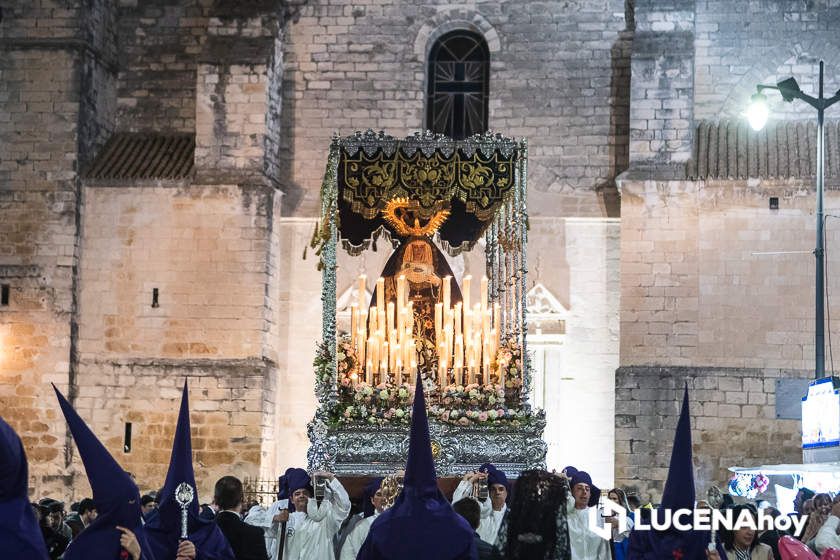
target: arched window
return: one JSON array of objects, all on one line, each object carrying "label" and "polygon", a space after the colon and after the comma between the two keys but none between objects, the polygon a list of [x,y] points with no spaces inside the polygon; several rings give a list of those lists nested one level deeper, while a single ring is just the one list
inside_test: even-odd
[{"label": "arched window", "polygon": [[449,136],[455,139],[463,139],[474,134],[485,132],[488,127],[489,71],[489,50],[483,36],[466,30],[455,30],[441,36],[432,46],[429,57],[426,125],[429,130]]}]

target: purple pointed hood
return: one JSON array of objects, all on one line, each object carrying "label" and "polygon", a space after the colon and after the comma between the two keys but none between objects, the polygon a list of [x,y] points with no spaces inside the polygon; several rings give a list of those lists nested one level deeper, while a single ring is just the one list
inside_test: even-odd
[{"label": "purple pointed hood", "polygon": [[13,429],[0,416],[0,549],[7,558],[24,558],[36,560],[46,560],[48,557],[41,530],[28,499],[28,465],[24,449],[20,439]]},{"label": "purple pointed hood", "polygon": [[116,560],[120,558],[120,533],[115,526],[124,527],[134,532],[141,546],[144,558],[155,559],[148,544],[141,520],[140,499],[138,488],[129,475],[116,461],[57,388],[53,385],[61,409],[65,417],[83,463],[93,494],[98,513],[97,519],[72,541],[63,556],[64,560]]},{"label": "purple pointed hood", "polygon": [[169,467],[164,485],[159,497],[159,507],[148,517],[146,526],[149,542],[158,558],[174,558],[176,554],[181,532],[181,508],[175,498],[175,492],[180,483],[188,483],[194,490],[193,500],[188,507],[188,537],[195,545],[200,558],[208,560],[234,560],[234,555],[229,544],[219,528],[213,521],[199,518],[199,499],[195,480],[191,442],[191,431],[188,392],[188,384],[185,379]]},{"label": "purple pointed hood", "polygon": [[418,375],[413,407],[409,446],[403,489],[393,506],[377,517],[358,556],[358,560],[430,560],[457,560],[477,558],[473,530],[464,518],[456,514],[438,488],[421,377]]}]

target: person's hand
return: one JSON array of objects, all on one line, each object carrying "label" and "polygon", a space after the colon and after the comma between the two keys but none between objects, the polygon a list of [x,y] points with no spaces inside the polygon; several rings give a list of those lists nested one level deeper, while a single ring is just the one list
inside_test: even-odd
[{"label": "person's hand", "polygon": [[718,553],[716,549],[711,549],[707,548],[706,552],[706,556],[707,560],[720,560],[719,554]]},{"label": "person's hand", "polygon": [[335,477],[334,473],[333,473],[326,471],[316,471],[313,476],[317,476],[332,481]]},{"label": "person's hand", "polygon": [[141,555],[141,551],[139,543],[134,533],[128,529],[120,526],[116,526],[116,529],[122,532],[120,539],[120,546],[129,553],[133,560],[140,560]]},{"label": "person's hand", "polygon": [[179,544],[177,552],[176,560],[194,560],[196,557],[196,549],[194,545],[191,541],[187,540],[182,540]]},{"label": "person's hand", "polygon": [[465,473],[462,479],[462,481],[468,482],[472,482],[475,471],[471,471],[466,473]]},{"label": "person's hand", "polygon": [[283,523],[288,521],[289,517],[289,513],[288,509],[283,509],[277,514],[273,517],[273,523]]},{"label": "person's hand", "polygon": [[831,511],[831,515],[835,516],[836,517],[840,517],[840,502],[839,502],[832,504]]},{"label": "person's hand", "polygon": [[617,529],[618,527],[618,521],[617,517],[611,516],[612,517],[608,517],[604,518],[604,521],[612,525],[612,527]]}]

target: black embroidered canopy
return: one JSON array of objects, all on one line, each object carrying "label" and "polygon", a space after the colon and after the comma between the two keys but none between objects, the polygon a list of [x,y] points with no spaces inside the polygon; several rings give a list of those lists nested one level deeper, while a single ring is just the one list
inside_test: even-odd
[{"label": "black embroidered canopy", "polygon": [[355,253],[364,249],[383,231],[391,239],[405,238],[408,234],[398,223],[403,219],[413,234],[419,234],[428,223],[425,234],[436,233],[441,244],[452,254],[471,247],[481,236],[513,189],[518,179],[519,163],[522,156],[519,144],[512,139],[492,134],[478,135],[459,141],[427,132],[399,140],[369,131],[340,139],[336,177],[339,235],[345,248]]}]

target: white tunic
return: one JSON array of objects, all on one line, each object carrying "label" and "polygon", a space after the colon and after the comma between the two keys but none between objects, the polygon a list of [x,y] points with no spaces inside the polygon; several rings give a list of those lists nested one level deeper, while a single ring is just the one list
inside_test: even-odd
[{"label": "white tunic", "polygon": [[[487,543],[492,544],[496,542],[498,531],[507,508],[505,503],[499,511],[493,510],[490,498],[479,502],[481,515],[479,528],[476,531],[480,538]],[[453,494],[453,504],[466,497],[471,497],[473,488],[472,483],[462,480],[456,488]]]},{"label": "white tunic", "polygon": [[340,556],[340,560],[356,560],[358,554],[368,535],[371,526],[378,514],[375,514],[359,522],[353,529],[348,536],[342,548]]},{"label": "white tunic", "polygon": [[589,508],[579,509],[575,508],[575,501],[570,492],[567,497],[566,509],[571,553],[571,560],[610,560],[611,556],[609,546],[609,541],[603,539],[597,534],[589,529]]},{"label": "white tunic", "polygon": [[350,498],[337,478],[333,478],[326,487],[326,494],[319,508],[315,498],[309,498],[306,513],[295,512],[290,515],[287,527],[287,532],[284,556],[284,560],[335,560],[332,539],[340,528],[343,521],[348,515],[351,508]]},{"label": "white tunic", "polygon": [[280,513],[281,510],[288,509],[288,504],[289,500],[285,499],[273,503],[268,509],[264,509],[259,506],[252,507],[245,519],[245,523],[262,528],[264,533],[267,554],[269,560],[277,560],[279,553],[279,538],[281,527],[279,522],[273,522],[274,516]]}]

